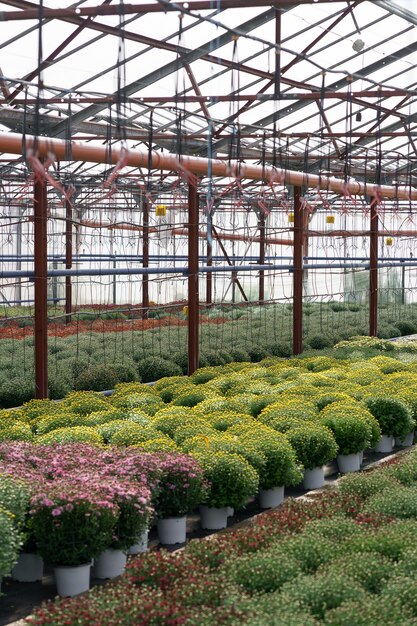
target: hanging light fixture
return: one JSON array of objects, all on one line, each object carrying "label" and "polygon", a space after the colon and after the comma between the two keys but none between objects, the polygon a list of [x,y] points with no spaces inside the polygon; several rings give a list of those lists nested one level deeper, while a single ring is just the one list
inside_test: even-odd
[{"label": "hanging light fixture", "polygon": [[352,47],[355,52],[361,52],[365,45],[365,43],[361,38],[357,38],[353,43]]}]

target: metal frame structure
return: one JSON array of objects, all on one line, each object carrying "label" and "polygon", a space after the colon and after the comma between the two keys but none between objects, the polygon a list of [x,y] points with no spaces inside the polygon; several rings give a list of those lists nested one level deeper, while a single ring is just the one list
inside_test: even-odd
[{"label": "metal frame structure", "polygon": [[[153,194],[168,190],[180,180],[188,195],[188,223],[174,234],[188,236],[189,373],[198,365],[199,237],[207,238],[206,299],[211,302],[212,237],[222,240],[209,224],[204,234],[199,226],[199,206],[206,203],[208,213],[235,182],[248,198],[260,199],[268,188],[293,186],[294,224],[289,242],[293,245],[293,353],[298,354],[302,348],[303,266],[308,238],[318,234],[308,231],[308,196],[323,191],[322,207],[341,199],[362,197],[369,210],[370,272],[370,335],[377,332],[378,269],[380,240],[379,207],[387,198],[394,210],[399,202],[408,202],[414,212],[417,153],[417,104],[413,69],[417,64],[417,46],[412,35],[417,22],[417,13],[406,9],[402,0],[239,0],[193,0],[177,3],[166,0],[130,3],[105,1],[92,7],[82,0],[76,6],[58,7],[46,0],[6,0],[0,3],[0,20],[12,29],[1,45],[6,57],[0,73],[0,148],[1,207],[12,209],[16,201],[12,185],[34,182],[33,214],[34,236],[36,387],[37,398],[47,395],[47,361],[46,282],[48,278],[46,232],[49,203],[46,189],[53,187],[65,202],[65,269],[66,317],[72,319],[71,277],[79,271],[73,268],[72,240],[77,208],[76,191],[101,184],[113,188],[140,188],[137,201],[143,213],[142,289],[144,310],[149,304],[149,210]],[[260,211],[258,225],[259,303],[265,300],[264,274],[267,239],[264,212]],[[20,71],[10,62],[17,49],[32,51]],[[84,72],[62,85],[66,69],[73,66]],[[105,52],[108,39],[117,45],[117,54],[110,63]],[[225,258],[232,274],[235,266],[225,251]],[[117,77],[117,89],[111,89],[112,75]]]}]

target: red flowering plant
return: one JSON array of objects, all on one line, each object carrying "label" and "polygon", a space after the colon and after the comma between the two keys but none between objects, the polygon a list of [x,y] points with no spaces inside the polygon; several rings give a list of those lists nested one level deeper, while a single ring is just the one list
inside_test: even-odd
[{"label": "red flowering plant", "polygon": [[114,530],[117,524],[119,515],[119,508],[109,493],[105,494],[99,483],[90,476],[89,484],[85,485],[73,479],[61,480],[49,485],[44,483],[36,494],[32,497],[30,511],[32,530],[40,555],[49,563],[54,565],[77,566],[89,562],[111,544]]},{"label": "red flowering plant", "polygon": [[169,517],[177,517],[185,515],[190,512],[198,505],[203,502],[208,488],[208,484],[204,479],[203,470],[197,461],[188,455],[172,453],[160,456],[160,471],[161,471],[159,488],[156,492],[153,501],[157,517],[161,519]]}]

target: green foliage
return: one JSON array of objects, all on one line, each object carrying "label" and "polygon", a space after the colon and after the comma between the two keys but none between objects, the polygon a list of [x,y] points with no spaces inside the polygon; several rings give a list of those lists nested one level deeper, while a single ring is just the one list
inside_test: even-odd
[{"label": "green foliage", "polygon": [[197,385],[205,384],[207,382],[218,377],[219,375],[219,370],[217,367],[209,366],[207,367],[203,367],[196,370],[188,379]]},{"label": "green foliage", "polygon": [[197,436],[205,438],[215,432],[208,422],[207,422],[201,417],[195,417],[191,416],[183,421],[175,430],[172,436],[173,440],[179,445],[189,439]]},{"label": "green foliage", "polygon": [[300,463],[307,469],[312,469],[324,465],[335,458],[338,450],[338,445],[330,429],[313,423],[305,423],[289,430],[287,433],[287,437],[295,452]]},{"label": "green foliage", "polygon": [[308,341],[310,347],[314,349],[321,349],[329,347],[334,344],[333,343],[332,339],[330,337],[323,334],[316,334],[318,335],[313,335]]},{"label": "green foliage", "polygon": [[394,485],[386,488],[382,491],[375,494],[369,497],[366,506],[366,511],[372,513],[380,513],[387,516],[402,519],[417,518],[417,489],[413,487]]},{"label": "green foliage", "polygon": [[119,408],[126,409],[138,409],[151,416],[152,416],[159,410],[165,406],[163,400],[149,391],[148,393],[140,392],[130,393],[122,396],[118,395],[115,397],[110,397],[111,404]]},{"label": "green foliage", "polygon": [[81,442],[86,443],[90,443],[94,445],[99,445],[103,443],[103,439],[99,433],[95,428],[83,426],[75,426],[73,427],[64,427],[56,429],[37,438],[37,443],[45,445],[70,443]]},{"label": "green foliage", "polygon": [[15,421],[10,419],[3,419],[0,425],[0,442],[5,441],[32,441],[34,437],[30,427],[28,424],[19,421]]},{"label": "green foliage", "polygon": [[401,459],[401,462],[388,466],[385,470],[386,474],[391,478],[398,481],[404,485],[409,487],[414,486],[417,481],[417,456],[414,451]]},{"label": "green foliage", "polygon": [[0,579],[5,576],[10,574],[13,566],[17,561],[18,557],[18,553],[21,543],[21,537],[14,522],[14,517],[12,513],[0,506]]},{"label": "green foliage", "polygon": [[3,379],[0,385],[0,407],[12,407],[19,406],[31,399],[34,395],[34,386],[33,377],[31,376],[15,376],[8,379]]},{"label": "green foliage", "polygon": [[415,622],[411,615],[399,601],[393,601],[392,597],[381,595],[370,595],[361,597],[361,599],[344,602],[338,607],[327,612],[325,622],[326,626],[362,626],[381,625],[381,616],[383,616],[383,626],[414,626]]},{"label": "green foliage", "polygon": [[237,433],[243,445],[251,445],[260,451],[267,460],[260,474],[260,488],[265,489],[271,489],[277,486],[285,486],[296,485],[300,483],[302,479],[302,472],[300,468],[297,464],[297,460],[295,452],[288,440],[283,434],[279,433],[267,427],[260,424],[256,427],[236,425],[228,429],[231,434]]},{"label": "green foliage", "polygon": [[306,574],[310,574],[314,573],[324,564],[329,562],[340,554],[344,554],[340,541],[337,545],[333,540],[326,537],[322,537],[319,532],[311,532],[302,534],[284,540],[278,547],[279,552],[283,551],[287,554],[295,558],[299,564],[302,572]]},{"label": "green foliage", "polygon": [[[300,573],[301,569],[298,561],[294,556],[275,550],[264,550],[257,553],[234,558],[227,562],[224,568],[224,573],[230,581],[239,585],[247,592],[252,593],[268,593],[278,590],[286,582],[294,578]],[[222,571],[218,574],[222,575]]]},{"label": "green foliage", "polygon": [[217,431],[224,432],[236,424],[245,424],[254,426],[256,423],[253,418],[246,413],[242,413],[234,411],[212,411],[204,415],[204,419]]},{"label": "green foliage", "polygon": [[400,335],[411,335],[417,333],[417,324],[410,321],[403,320],[395,321],[395,325],[398,329],[400,333]]},{"label": "green foliage", "polygon": [[315,616],[320,619],[324,619],[326,612],[339,606],[345,602],[364,598],[365,594],[360,584],[354,580],[346,576],[343,571],[339,572],[333,571],[330,573],[325,572],[312,576],[300,576],[295,580],[285,584],[282,588],[283,595],[287,595],[291,600],[307,609]]},{"label": "green foliage", "polygon": [[[320,415],[320,423],[332,431],[333,435],[338,447],[339,454],[346,455],[359,452],[363,450],[369,446],[371,431],[369,426],[364,420],[360,420],[353,416],[347,411],[342,414],[336,411],[332,412],[323,410]],[[332,404],[330,407],[335,406]]]},{"label": "green foliage", "polygon": [[210,397],[199,403],[194,409],[194,414],[203,416],[209,413],[222,411],[227,412],[249,413],[249,409],[248,402],[245,402],[241,397],[235,398]]},{"label": "green foliage", "polygon": [[182,368],[173,361],[167,360],[157,356],[149,356],[140,360],[137,365],[137,369],[140,377],[143,382],[152,382],[157,380],[160,378],[170,376],[177,376],[182,374]]},{"label": "green foliage", "polygon": [[361,499],[366,500],[371,496],[380,492],[388,487],[393,486],[396,484],[395,478],[390,475],[390,471],[387,469],[380,469],[377,471],[371,471],[355,474],[348,474],[343,477],[339,484],[339,488],[342,494],[350,496],[359,496]]},{"label": "green foliage", "polygon": [[210,507],[221,508],[229,506],[239,509],[245,504],[248,498],[256,493],[259,485],[259,477],[255,469],[240,455],[221,451],[215,452],[209,450],[199,451],[193,454],[203,468],[205,478],[209,484],[209,489],[204,502]]},{"label": "green foliage", "polygon": [[84,416],[89,414],[94,411],[105,410],[111,408],[107,399],[102,395],[93,391],[85,390],[87,391],[72,392],[67,395],[60,404],[61,409],[63,410],[67,409],[74,413]]},{"label": "green foliage", "polygon": [[330,575],[334,574],[336,576],[342,573],[352,580],[356,582],[367,592],[374,594],[379,594],[386,584],[388,580],[394,573],[393,562],[388,558],[382,555],[378,555],[372,552],[363,552],[343,555],[335,559],[325,566],[325,571]]},{"label": "green foliage", "polygon": [[17,530],[21,530],[24,525],[26,515],[28,511],[30,492],[29,488],[23,480],[15,478],[9,475],[0,474],[0,509],[9,511],[12,515],[12,521]]},{"label": "green foliage", "polygon": [[273,356],[289,358],[292,354],[292,347],[290,342],[276,342],[269,345],[270,352]]},{"label": "green foliage", "polygon": [[394,437],[403,437],[409,433],[414,429],[415,423],[412,417],[412,412],[404,403],[397,399],[385,396],[374,396],[369,398],[365,399],[365,404],[374,417],[378,420],[383,434],[390,435]]},{"label": "green foliage", "polygon": [[171,403],[175,406],[180,406],[193,407],[204,400],[213,395],[209,390],[197,387],[192,390],[184,393],[175,398]]},{"label": "green foliage", "polygon": [[124,423],[108,437],[108,441],[111,445],[126,446],[137,445],[143,442],[160,437],[160,432],[150,426],[144,426],[134,422],[124,421]]},{"label": "green foliage", "polygon": [[200,431],[197,435],[186,440],[182,444],[183,451],[189,453],[206,453],[210,450],[218,452],[227,452],[237,454],[241,456],[249,462],[260,475],[266,465],[266,457],[255,445],[251,445],[249,442],[241,443],[238,438],[224,433],[215,433],[207,431],[204,435]]},{"label": "green foliage", "polygon": [[139,448],[145,452],[153,453],[156,452],[180,452],[179,448],[173,440],[166,436],[161,435],[161,436],[150,439],[142,442],[135,447]]},{"label": "green foliage", "polygon": [[116,384],[125,380],[131,380],[135,374],[134,370],[128,368],[127,364],[121,364],[117,365],[104,363],[93,363],[76,371],[74,378],[74,388],[77,390],[95,390],[99,391],[106,390],[110,390],[114,388]]},{"label": "green foliage", "polygon": [[280,401],[269,404],[259,412],[258,418],[261,422],[268,425],[277,418],[293,418],[306,421],[307,420],[314,420],[317,415],[317,410],[312,403],[309,402],[304,399],[302,402],[296,401],[286,401],[281,399]]},{"label": "green foliage", "polygon": [[183,425],[184,422],[193,415],[191,408],[187,407],[181,407],[171,406],[158,410],[153,419],[152,423],[153,427],[157,429],[161,432],[170,437],[173,437],[176,430],[179,426]]},{"label": "green foliage", "polygon": [[68,411],[69,412],[65,412],[49,415],[51,416],[45,416],[35,422],[35,431],[38,436],[44,435],[59,428],[79,426],[89,426],[89,420],[82,415]]},{"label": "green foliage", "polygon": [[[386,524],[371,532],[364,533],[358,536],[354,536],[346,542],[346,551],[353,552],[373,552],[379,555],[382,555],[394,561],[398,561],[406,557],[408,552],[416,546],[417,534],[415,520],[411,519],[405,519]],[[372,497],[377,498],[378,494]]]},{"label": "green foliage", "polygon": [[337,402],[348,402],[353,399],[346,393],[342,392],[327,392],[322,394],[321,394],[314,399],[314,403],[317,407],[319,411],[320,411],[330,404]]}]

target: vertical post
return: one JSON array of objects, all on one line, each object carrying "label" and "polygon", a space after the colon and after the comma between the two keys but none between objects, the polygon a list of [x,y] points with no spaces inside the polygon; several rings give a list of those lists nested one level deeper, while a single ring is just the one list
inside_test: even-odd
[{"label": "vertical post", "polygon": [[[264,266],[265,262],[265,213],[261,209],[260,211],[258,224],[259,228],[259,264]],[[265,299],[265,274],[264,270],[260,270],[259,275],[259,304],[264,303]]]},{"label": "vertical post", "polygon": [[[72,211],[72,202],[67,198],[65,203],[66,211],[65,245],[65,269],[72,269],[73,238],[72,227],[73,212]],[[70,324],[72,320],[72,280],[71,276],[65,276],[65,323]]]},{"label": "vertical post", "polygon": [[[212,239],[213,235],[212,222],[211,208],[208,206],[207,215],[207,226],[206,255],[206,262],[207,266],[212,266],[213,262],[213,250]],[[212,287],[213,277],[212,272],[206,272],[206,304],[212,304]]]},{"label": "vertical post", "polygon": [[[17,271],[22,269],[21,253],[22,254],[22,219],[24,208],[20,206],[17,207],[18,216],[18,220],[16,226],[16,252],[17,258],[16,267]],[[21,278],[16,278],[15,299],[19,305],[22,298],[22,291]]]},{"label": "vertical post", "polygon": [[370,294],[369,309],[369,332],[370,336],[376,336],[377,332],[378,310],[378,225],[378,210],[376,198],[371,197],[370,202],[370,264],[369,287]]},{"label": "vertical post", "polygon": [[198,368],[199,360],[199,315],[198,254],[198,203],[197,186],[195,182],[190,182],[188,189],[188,375],[190,375]]},{"label": "vertical post", "polygon": [[301,204],[301,188],[298,186],[294,186],[294,235],[293,268],[293,354],[296,355],[302,353],[302,344],[303,322],[302,318],[303,310],[303,238],[303,212]]},{"label": "vertical post", "polygon": [[47,191],[45,181],[35,179],[34,188],[34,267],[35,277],[34,281],[35,313],[35,398],[42,399],[48,397],[48,359],[47,310]]},{"label": "vertical post", "polygon": [[[142,261],[143,268],[149,268],[149,204],[147,199],[145,198],[143,202],[143,238]],[[143,274],[142,279],[142,318],[146,318],[149,308],[149,278],[148,274]]]},{"label": "vertical post", "polygon": [[306,206],[302,207],[303,218],[303,264],[305,268],[303,270],[303,295],[308,297],[308,285],[309,275],[307,267],[308,267],[309,243],[309,212]]}]

